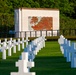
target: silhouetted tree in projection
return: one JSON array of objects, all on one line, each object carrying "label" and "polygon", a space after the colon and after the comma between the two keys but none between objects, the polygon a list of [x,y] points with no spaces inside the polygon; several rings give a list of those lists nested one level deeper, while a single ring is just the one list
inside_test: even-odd
[{"label": "silhouetted tree in projection", "polygon": [[[52,17],[42,17],[40,21],[36,24],[34,26],[30,26],[35,30],[52,30],[52,24],[53,26],[52,22],[52,20],[53,22]],[[37,22],[37,19],[33,17],[32,16],[32,21],[31,22]],[[33,21],[33,20],[34,20],[35,21]]]}]

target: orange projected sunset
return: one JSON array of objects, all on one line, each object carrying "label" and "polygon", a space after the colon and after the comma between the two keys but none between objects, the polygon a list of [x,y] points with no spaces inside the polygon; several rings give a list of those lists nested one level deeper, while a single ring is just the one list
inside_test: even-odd
[{"label": "orange projected sunset", "polygon": [[53,28],[53,18],[51,17],[31,17],[30,24],[30,25],[33,24],[33,26],[30,26],[34,29],[32,30],[52,30]]}]

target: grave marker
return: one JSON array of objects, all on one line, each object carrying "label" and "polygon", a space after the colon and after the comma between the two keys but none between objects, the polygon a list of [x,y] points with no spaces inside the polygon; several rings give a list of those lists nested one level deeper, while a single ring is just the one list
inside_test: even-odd
[{"label": "grave marker", "polygon": [[[19,69],[18,72],[12,72],[11,75],[35,75],[35,73],[34,72],[30,72],[30,68],[33,67],[34,67],[34,62],[33,61],[35,57],[35,55],[36,55],[39,50],[40,49],[44,47],[44,44],[45,40],[44,42],[45,38],[44,40],[41,36],[40,38],[38,38],[33,41],[28,45],[26,47],[24,50],[25,51],[21,53],[23,54],[18,58],[20,58],[18,62],[16,62],[16,67],[20,68]],[[35,50],[36,52],[36,53],[34,52]]]},{"label": "grave marker", "polygon": [[66,57],[66,61],[69,62],[71,62],[71,68],[76,68],[76,43],[73,43],[73,41],[71,45],[71,42],[66,39],[65,38],[63,39],[62,35],[58,40],[58,41],[60,45],[63,49],[64,52],[61,52],[65,55],[63,56]]}]

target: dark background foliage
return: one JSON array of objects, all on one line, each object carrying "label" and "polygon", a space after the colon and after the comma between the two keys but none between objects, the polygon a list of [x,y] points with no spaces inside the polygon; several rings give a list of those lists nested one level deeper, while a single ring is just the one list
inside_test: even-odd
[{"label": "dark background foliage", "polygon": [[67,29],[65,28],[70,29],[76,29],[76,24],[75,26],[76,22],[76,0],[0,0],[0,31],[5,31],[14,30],[14,9],[17,8],[21,7],[32,8],[53,8],[61,10],[60,11],[60,29]]}]

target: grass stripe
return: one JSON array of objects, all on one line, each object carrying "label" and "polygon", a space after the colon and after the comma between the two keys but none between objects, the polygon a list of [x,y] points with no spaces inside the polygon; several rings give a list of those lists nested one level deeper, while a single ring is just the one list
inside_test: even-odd
[{"label": "grass stripe", "polygon": [[72,69],[70,66],[70,63],[67,63],[65,58],[63,56],[60,51],[60,47],[57,41],[49,41],[51,42],[46,42],[46,47],[41,50],[36,57],[34,61],[35,61],[35,67],[30,70],[37,73],[35,74],[37,75],[75,75],[76,73],[76,69]]}]

